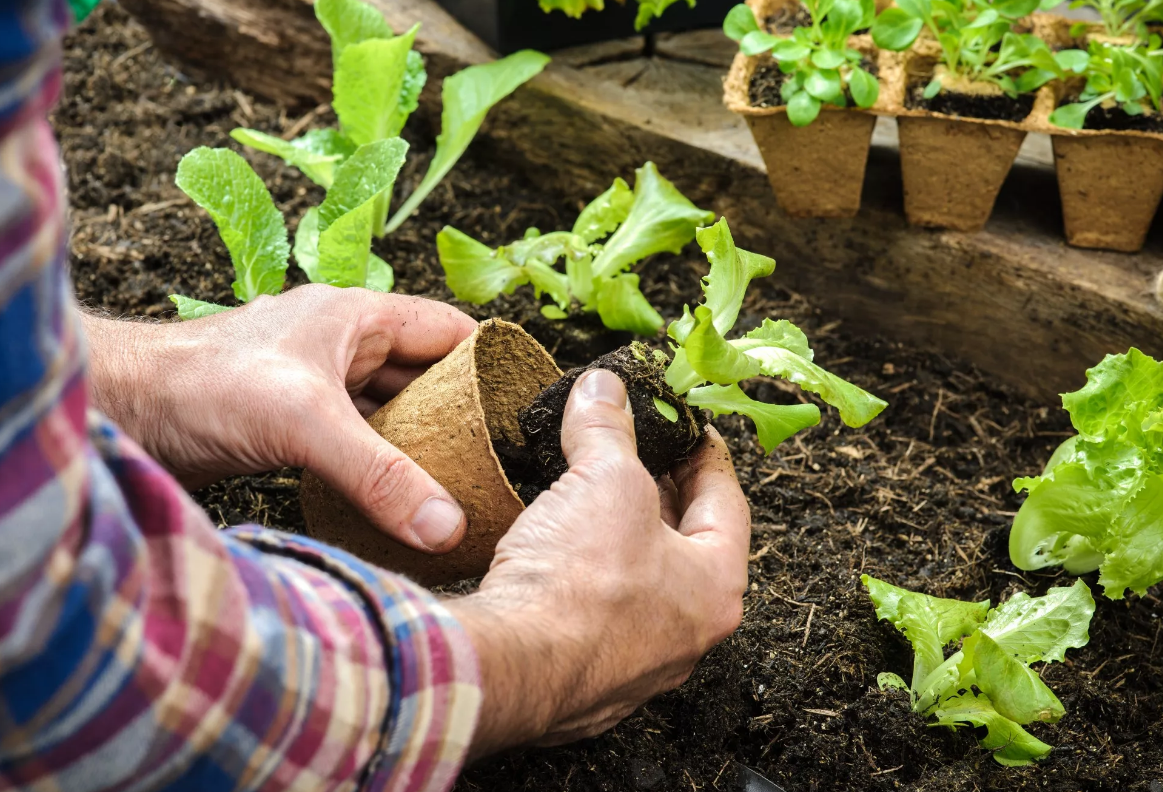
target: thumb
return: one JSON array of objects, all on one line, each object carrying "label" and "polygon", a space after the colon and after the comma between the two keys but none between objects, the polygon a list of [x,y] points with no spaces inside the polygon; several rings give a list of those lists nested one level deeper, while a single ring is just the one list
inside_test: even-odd
[{"label": "thumb", "polygon": [[378,528],[399,542],[425,552],[444,553],[454,549],[463,539],[467,519],[454,498],[423,469],[383,438],[365,422],[353,405],[347,405],[339,419],[327,425],[332,428],[321,435],[309,450],[306,467],[355,505]]},{"label": "thumb", "polygon": [[569,465],[572,469],[587,460],[621,461],[618,457],[637,460],[636,443],[633,418],[624,384],[618,376],[608,370],[596,369],[584,374],[575,382],[563,415],[561,435],[562,450]]}]

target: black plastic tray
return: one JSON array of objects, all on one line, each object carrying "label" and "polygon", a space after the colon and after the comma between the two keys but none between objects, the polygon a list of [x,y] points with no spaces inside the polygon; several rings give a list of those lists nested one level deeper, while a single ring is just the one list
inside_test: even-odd
[{"label": "black plastic tray", "polygon": [[[439,4],[465,26],[493,48],[504,54],[527,48],[545,51],[601,41],[612,40],[639,35],[633,28],[638,6],[636,0],[626,0],[624,5],[614,0],[607,0],[602,11],[589,10],[579,19],[572,19],[559,10],[546,14],[540,8],[537,0],[438,0]],[[690,8],[684,0],[679,0],[640,33],[675,32],[720,26],[730,8],[741,0],[698,0],[696,8]]]}]

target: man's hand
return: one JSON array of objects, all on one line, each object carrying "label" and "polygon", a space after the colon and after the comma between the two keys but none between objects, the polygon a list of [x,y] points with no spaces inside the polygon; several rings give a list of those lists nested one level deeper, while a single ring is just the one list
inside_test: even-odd
[{"label": "man's hand", "polygon": [[637,458],[633,424],[622,383],[614,374],[598,369],[578,379],[565,412],[561,443],[571,469],[525,511],[498,545],[495,560],[478,593],[448,603],[475,643],[481,664],[485,697],[472,751],[477,757],[520,742],[560,743],[599,733],[618,722],[651,696],[682,684],[703,654],[738,627],[746,581],[751,517],[724,443],[712,428],[697,453],[657,486]]},{"label": "man's hand", "polygon": [[448,305],[417,298],[311,285],[197,321],[169,324],[115,322],[86,316],[85,328],[91,344],[92,401],[188,487],[196,488],[228,476],[293,466],[306,467],[355,503],[376,525],[401,542],[420,549],[448,551],[464,537],[465,517],[453,498],[422,469],[379,436],[363,420],[474,331],[476,322]]}]

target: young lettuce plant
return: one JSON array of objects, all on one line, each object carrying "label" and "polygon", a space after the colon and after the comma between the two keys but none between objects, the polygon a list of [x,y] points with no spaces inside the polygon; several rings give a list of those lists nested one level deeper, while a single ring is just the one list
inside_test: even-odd
[{"label": "young lettuce plant", "polygon": [[1114,46],[1096,41],[1090,43],[1085,65],[1080,71],[1086,78],[1086,84],[1077,101],[1057,107],[1050,117],[1051,123],[1066,128],[1083,130],[1088,113],[1097,106],[1116,106],[1129,116],[1159,113],[1163,108],[1163,52],[1160,48],[1160,36],[1152,36],[1148,45]]},{"label": "young lettuce plant", "polygon": [[1014,21],[1031,13],[1039,7],[1039,0],[1004,0],[991,4],[978,4],[962,0],[901,0],[897,5],[880,13],[872,26],[873,41],[881,48],[896,51],[907,50],[926,29],[941,46],[940,66],[922,93],[925,99],[932,99],[944,90],[972,83],[992,85],[1011,98],[1035,91],[1052,79],[1065,77],[1068,72],[1080,72],[1085,63],[1085,53],[1078,50],[1065,50],[1055,53],[1037,36],[1013,32]]},{"label": "young lettuce plant", "polygon": [[1015,479],[1015,490],[1030,493],[1016,515],[1009,542],[1011,560],[1018,568],[1029,571],[1060,564],[1073,575],[1100,569],[1099,582],[1110,599],[1122,599],[1127,588],[1140,594],[1163,579],[1163,364],[1132,347],[1126,354],[1110,355],[1087,373],[1088,383],[1078,391],[1063,395],[1063,403],[1078,434],[1063,442],[1049,460],[1041,476]]},{"label": "young lettuce plant", "polygon": [[[554,303],[540,309],[548,319],[564,319],[575,302],[583,312],[597,313],[606,327],[654,337],[665,322],[640,291],[638,275],[626,272],[634,263],[659,252],[677,252],[693,239],[698,226],[713,221],[714,215],[695,206],[649,162],[637,170],[633,191],[621,178],[583,210],[571,230],[544,234],[530,228],[522,239],[494,250],[452,227],[445,227],[437,236],[438,251],[447,282],[457,299],[482,305],[531,283],[538,298],[547,294]],[[564,259],[564,273],[555,268],[558,261]]]},{"label": "young lettuce plant", "polygon": [[[959,727],[967,724],[987,730],[980,742],[1001,765],[1022,766],[1048,755],[1052,748],[1021,728],[1034,722],[1055,723],[1065,714],[1064,707],[1030,664],[1062,661],[1068,649],[1084,647],[1089,641],[1088,628],[1096,605],[1088,587],[1080,579],[1071,587],[1051,588],[1045,596],[1033,598],[1020,592],[991,611],[989,601],[974,603],[938,598],[902,589],[863,574],[862,579],[875,606],[877,617],[893,624],[911,642],[915,653],[911,684],[894,673],[881,673],[877,678],[880,689],[895,688],[909,692],[913,709],[935,726]],[[945,658],[945,645],[961,640],[961,648]]]},{"label": "young lettuce plant", "polygon": [[739,43],[742,53],[751,56],[769,52],[785,76],[781,89],[781,97],[787,108],[788,120],[795,126],[806,126],[816,119],[823,104],[846,107],[850,98],[860,108],[871,108],[879,97],[879,81],[861,66],[864,54],[848,46],[848,38],[859,30],[869,28],[875,16],[875,0],[804,0],[812,21],[811,27],[798,27],[790,37],[778,37],[761,29],[751,8],[743,4],[733,7],[724,21],[724,33]]},{"label": "young lettuce plant", "polygon": [[[604,0],[539,0],[540,9],[547,14],[558,9],[574,19],[580,18],[586,11],[591,10],[602,11],[605,6]],[[675,4],[679,0],[638,0],[638,9],[635,21],[635,30],[640,31],[648,25],[652,20],[661,16],[671,5]],[[696,0],[686,0],[688,6],[692,8],[696,7]],[[617,0],[622,4],[626,0]]]},{"label": "young lettuce plant", "polygon": [[[1148,37],[1147,23],[1163,21],[1163,0],[1075,0],[1070,5],[1071,9],[1089,8],[1100,15],[1106,36],[1120,39],[1134,36],[1145,42]],[[1080,22],[1071,26],[1071,36],[1080,36],[1087,32],[1090,23]]]},{"label": "young lettuce plant", "polygon": [[804,333],[789,321],[765,319],[760,327],[733,341],[724,338],[735,326],[750,280],[772,274],[776,263],[771,258],[737,249],[725,218],[716,224],[699,230],[696,236],[711,265],[702,285],[704,301],[692,311],[686,306],[682,317],[667,328],[674,355],[666,370],[666,383],[692,407],[710,410],[714,416],[737,413],[753,420],[761,445],[767,453],[800,430],[819,424],[821,415],[815,404],[773,405],[749,398],[739,384],[760,375],[785,379],[816,395],[839,411],[842,422],[851,427],[861,427],[881,413],[888,403],[814,364],[814,354]]},{"label": "young lettuce plant", "polygon": [[[358,280],[365,267],[356,259],[337,264],[328,256],[333,244],[325,238],[337,220],[336,209],[353,209],[345,191],[354,186],[363,170],[350,169],[340,195],[333,198],[331,191],[338,183],[344,164],[357,158],[363,147],[396,140],[417,104],[427,78],[421,55],[412,49],[419,25],[397,37],[377,10],[361,0],[317,0],[314,13],[331,37],[334,75],[332,104],[339,121],[339,129],[314,130],[291,142],[251,129],[235,129],[231,136],[239,143],[280,157],[328,191],[328,200],[304,217],[296,237],[295,258],[312,281],[343,285],[392,286],[391,268],[379,259],[372,259],[367,283]],[[389,216],[392,184],[376,191],[374,204],[332,231],[332,238],[353,234],[360,239],[368,235],[355,221],[370,223],[370,235],[379,238],[396,231],[460,159],[491,108],[546,67],[549,57],[527,49],[497,61],[470,67],[443,80],[442,126],[435,153],[424,178],[400,208]],[[367,166],[368,154],[360,166]]]}]

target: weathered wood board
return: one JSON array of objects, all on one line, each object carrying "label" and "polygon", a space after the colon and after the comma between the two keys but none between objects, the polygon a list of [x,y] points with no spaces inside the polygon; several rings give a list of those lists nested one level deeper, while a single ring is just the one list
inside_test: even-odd
[{"label": "weathered wood board", "polygon": [[[1073,249],[1063,243],[1057,190],[1047,138],[1031,135],[984,231],[974,234],[921,230],[905,224],[894,126],[887,120],[878,125],[860,215],[850,220],[794,220],[777,210],[760,159],[746,127],[720,105],[720,83],[731,49],[715,31],[658,36],[647,55],[642,38],[561,52],[547,71],[493,111],[480,141],[570,199],[590,197],[650,158],[695,201],[728,217],[741,243],[778,259],[778,282],[801,292],[826,312],[844,320],[849,332],[878,332],[967,359],[1009,383],[1049,401],[1084,382],[1084,370],[1105,355],[1135,345],[1163,356],[1163,313],[1154,296],[1154,279],[1163,265],[1163,233],[1158,222],[1144,252],[1130,255]],[[246,89],[291,104],[320,103],[329,99],[330,54],[325,34],[314,21],[310,0],[121,0],[150,29],[159,45],[196,67],[226,77]],[[493,57],[488,49],[429,0],[373,0],[397,30],[422,21],[417,47],[426,55],[432,77],[421,104],[429,115],[439,114],[438,80],[461,67]]]}]

